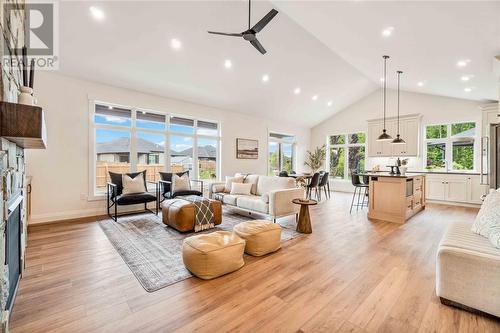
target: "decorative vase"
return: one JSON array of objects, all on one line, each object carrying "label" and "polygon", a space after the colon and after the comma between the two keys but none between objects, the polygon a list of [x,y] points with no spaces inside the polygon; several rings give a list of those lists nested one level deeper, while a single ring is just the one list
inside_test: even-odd
[{"label": "decorative vase", "polygon": [[407,168],[406,166],[401,166],[400,169],[401,175],[404,176],[406,174]]},{"label": "decorative vase", "polygon": [[24,86],[23,85],[20,89],[20,93],[18,97],[18,102],[19,104],[30,105],[30,106],[34,105],[33,90],[32,88]]}]

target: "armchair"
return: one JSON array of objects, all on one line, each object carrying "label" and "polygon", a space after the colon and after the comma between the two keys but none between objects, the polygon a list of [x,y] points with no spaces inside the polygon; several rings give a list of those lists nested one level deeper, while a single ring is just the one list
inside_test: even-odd
[{"label": "armchair", "polygon": [[[144,187],[146,192],[123,194],[122,174],[109,172],[111,180],[111,182],[107,182],[107,214],[115,221],[117,221],[118,215],[118,206],[129,205],[144,204],[144,212],[150,212],[157,215],[159,207],[158,200],[158,195],[159,191],[157,183],[146,181],[145,175],[146,177],[145,171],[134,173],[127,173],[130,177],[134,178],[142,173],[144,178]],[[147,184],[149,183],[155,185],[155,195],[147,191]],[[147,208],[147,203],[155,201],[156,213]],[[136,214],[137,211],[130,213],[121,213],[120,215]],[[114,208],[113,214],[111,214],[111,209]]]},{"label": "armchair", "polygon": [[160,179],[158,183],[158,189],[159,205],[165,200],[174,198],[178,196],[194,195],[199,196],[203,196],[204,185],[204,181],[198,180],[190,179],[190,182],[195,182],[200,184],[201,191],[195,190],[177,191],[172,194],[172,177],[174,174],[180,177],[184,175],[189,175],[189,171],[186,171],[178,173],[172,173],[160,172]]}]

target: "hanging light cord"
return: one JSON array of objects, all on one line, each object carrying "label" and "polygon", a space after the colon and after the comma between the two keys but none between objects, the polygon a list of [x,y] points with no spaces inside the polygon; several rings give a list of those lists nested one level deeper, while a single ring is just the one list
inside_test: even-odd
[{"label": "hanging light cord", "polygon": [[397,116],[398,130],[397,134],[399,137],[400,133],[400,76],[402,72],[403,71],[397,71],[398,77],[397,75],[398,81],[398,86],[397,103],[397,112],[398,110]]},{"label": "hanging light cord", "polygon": [[384,60],[384,76],[383,95],[383,101],[384,119],[383,118],[384,126],[384,133],[386,130],[386,80],[387,77],[386,72],[386,62],[388,57],[389,59],[389,56],[385,55],[383,56]]}]

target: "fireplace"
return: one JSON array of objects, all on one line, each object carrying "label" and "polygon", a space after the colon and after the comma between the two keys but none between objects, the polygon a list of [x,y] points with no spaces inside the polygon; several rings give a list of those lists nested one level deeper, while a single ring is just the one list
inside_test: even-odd
[{"label": "fireplace", "polygon": [[6,310],[11,310],[13,305],[21,273],[22,264],[21,257],[21,240],[22,224],[21,217],[23,196],[19,194],[9,201],[7,222],[5,228],[5,263],[8,267],[8,273],[9,291],[6,306]]}]

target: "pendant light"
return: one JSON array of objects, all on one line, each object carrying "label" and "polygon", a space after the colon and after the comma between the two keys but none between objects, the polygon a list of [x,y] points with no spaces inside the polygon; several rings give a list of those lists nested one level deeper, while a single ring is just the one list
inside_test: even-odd
[{"label": "pendant light", "polygon": [[390,58],[387,54],[383,56],[384,62],[384,71],[383,92],[383,129],[382,133],[377,139],[377,141],[389,141],[393,139],[388,133],[387,135],[386,124],[386,88],[387,84],[386,65],[387,59]]},{"label": "pendant light", "polygon": [[395,144],[403,144],[407,143],[400,137],[400,76],[403,72],[401,71],[397,71],[397,133],[396,138],[390,143]]}]

